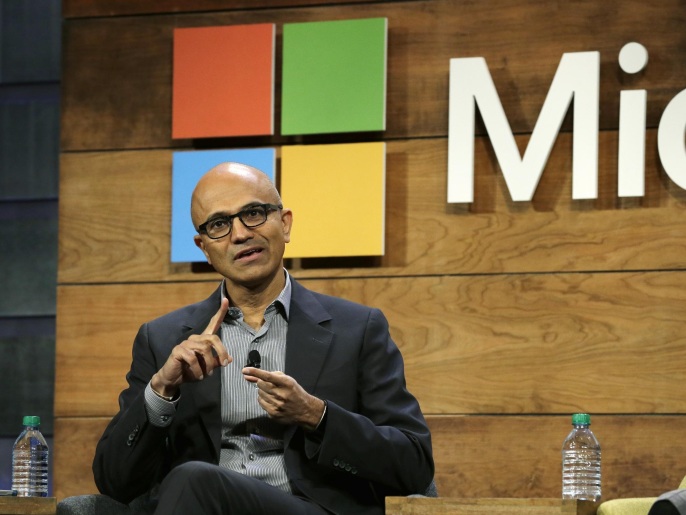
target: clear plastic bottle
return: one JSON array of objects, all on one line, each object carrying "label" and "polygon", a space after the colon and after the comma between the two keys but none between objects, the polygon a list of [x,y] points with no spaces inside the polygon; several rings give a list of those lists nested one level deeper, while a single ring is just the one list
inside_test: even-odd
[{"label": "clear plastic bottle", "polygon": [[24,429],[15,442],[12,455],[12,489],[17,491],[17,496],[27,496],[46,497],[48,493],[48,460],[49,450],[45,439],[40,431],[40,416],[24,416],[23,421]]},{"label": "clear plastic bottle", "polygon": [[582,500],[599,501],[601,497],[601,448],[595,436],[589,427],[591,423],[589,414],[576,413],[572,417],[573,428],[565,440],[562,449],[562,498]]}]

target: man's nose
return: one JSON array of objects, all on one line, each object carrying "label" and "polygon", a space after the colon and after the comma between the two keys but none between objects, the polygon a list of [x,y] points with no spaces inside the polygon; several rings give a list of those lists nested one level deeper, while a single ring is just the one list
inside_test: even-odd
[{"label": "man's nose", "polygon": [[231,230],[230,235],[231,240],[239,242],[251,238],[253,234],[252,229],[245,226],[241,220],[236,216],[232,221],[232,226]]}]

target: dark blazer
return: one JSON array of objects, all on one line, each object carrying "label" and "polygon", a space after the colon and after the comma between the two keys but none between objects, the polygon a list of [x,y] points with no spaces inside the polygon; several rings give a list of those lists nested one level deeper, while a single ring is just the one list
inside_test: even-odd
[{"label": "dark blazer", "polygon": [[[292,279],[292,293],[286,349],[285,373],[293,377],[306,391],[328,402],[326,427],[322,434],[309,433],[295,426],[289,427],[284,438],[286,467],[289,478],[298,491],[334,513],[382,514],[384,496],[423,493],[432,481],[434,470],[430,433],[416,399],[406,390],[403,360],[389,334],[387,321],[379,310],[309,291]],[[202,332],[220,304],[220,289],[206,300],[177,310],[143,325],[134,342],[132,363],[127,379],[129,386],[119,396],[120,410],[107,427],[97,447],[93,467],[96,484],[101,492],[123,502],[128,502],[160,482],[169,470],[180,463],[195,460],[218,463],[221,431],[220,398],[220,374],[216,373],[199,382],[184,384],[172,424],[166,428],[155,427],[148,422],[144,402],[144,390],[151,378],[162,366],[173,348],[190,335]]]}]

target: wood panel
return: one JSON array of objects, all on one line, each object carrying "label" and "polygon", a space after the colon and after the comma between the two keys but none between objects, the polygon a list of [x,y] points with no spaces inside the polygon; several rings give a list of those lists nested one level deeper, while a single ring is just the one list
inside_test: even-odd
[{"label": "wood panel", "polygon": [[[462,497],[558,497],[561,493],[561,445],[571,427],[568,416],[532,417],[474,416],[429,417],[434,447],[439,495]],[[677,487],[686,473],[683,461],[686,454],[686,445],[682,437],[686,424],[686,416],[622,416],[592,415],[592,428],[602,446],[602,477],[603,499],[630,497],[654,496]]]},{"label": "wood panel", "polygon": [[594,502],[552,498],[486,498],[470,499],[451,497],[428,498],[406,497],[386,497],[385,508],[386,515],[438,515],[442,514],[459,515],[483,514],[494,515],[596,515],[598,504]]},{"label": "wood panel", "polygon": [[37,497],[27,497],[9,496],[5,495],[0,497],[0,515],[55,515],[56,511],[56,497],[47,497],[43,498]]},{"label": "wood panel", "polygon": [[53,485],[54,495],[60,500],[70,496],[98,493],[93,477],[92,466],[96,445],[112,417],[66,418],[57,416],[55,420],[55,444],[53,454],[54,458],[53,469],[54,476]]},{"label": "wood panel", "polygon": [[[485,497],[559,497],[561,489],[560,448],[570,428],[569,416],[431,416],[427,418],[432,434],[439,496],[472,498]],[[624,497],[654,496],[677,487],[686,472],[684,465],[686,446],[683,435],[686,430],[686,416],[625,416],[593,415],[592,426],[603,448],[602,467],[603,500]],[[96,492],[91,467],[96,445],[110,418],[70,418],[58,417],[56,421],[55,472],[54,492],[58,498]]]},{"label": "wood panel", "polygon": [[[686,32],[686,11],[681,0],[647,3],[642,0],[555,2],[508,0],[494,5],[488,2],[414,1],[283,9],[263,9],[195,14],[70,20],[64,26],[62,123],[62,146],[63,150],[186,147],[191,141],[171,141],[172,36],[175,27],[276,22],[279,35],[282,23],[384,16],[389,18],[387,127],[383,138],[442,136],[447,135],[449,58],[485,56],[514,132],[531,133],[563,52],[596,51],[601,52],[601,128],[617,128],[619,90],[644,88],[649,91],[647,126],[656,127],[665,105],[686,86]],[[617,62],[619,50],[630,41],[640,41],[650,52],[650,63],[645,71],[634,76],[622,73]],[[216,146],[265,145],[264,138],[241,140],[213,140],[203,143]],[[280,99],[280,52],[277,56],[277,113]],[[266,139],[273,144],[301,140],[276,137]],[[337,140],[335,136],[325,137],[325,141]]]},{"label": "wood panel", "polygon": [[194,298],[194,302],[207,297],[217,287],[218,282],[185,284],[181,283],[130,286],[122,285],[79,287],[58,287],[57,346],[56,351],[55,416],[88,416],[113,415],[118,409],[117,399],[120,391],[126,387],[125,375],[130,368],[132,344],[140,324],[180,307],[179,298]]},{"label": "wood panel", "polygon": [[348,3],[360,3],[369,2],[374,0],[235,0],[177,0],[161,2],[153,0],[62,0],[64,18],[118,16],[135,14],[196,12],[209,11],[223,11],[243,9],[251,9],[285,7],[291,7],[299,5],[320,5]]},{"label": "wood panel", "polygon": [[[290,264],[298,277],[351,277],[385,275],[403,276],[435,274],[504,273],[603,270],[678,269],[685,267],[686,239],[686,193],[670,181],[660,170],[655,150],[656,131],[649,132],[645,198],[639,199],[616,199],[616,157],[603,157],[599,174],[599,200],[574,202],[571,198],[571,135],[560,135],[532,202],[513,203],[485,139],[479,137],[476,147],[476,202],[471,205],[446,204],[447,144],[445,139],[391,141],[387,147],[387,228],[386,255],[378,260],[306,260]],[[62,284],[137,281],[193,281],[216,277],[208,267],[170,263],[171,150],[63,154],[61,165],[58,281]],[[614,132],[601,133],[601,147],[607,154],[616,155],[617,140]],[[297,239],[297,212],[293,237]]]},{"label": "wood panel", "polygon": [[[686,413],[684,393],[686,348],[682,321],[686,308],[686,272],[628,273],[399,278],[374,278],[331,281],[310,279],[303,283],[312,289],[382,308],[391,323],[391,333],[404,354],[408,386],[418,398],[425,413],[561,413],[583,411],[598,413]],[[118,394],[125,385],[124,376],[130,367],[132,341],[140,324],[154,316],[206,297],[217,283],[176,283],[147,285],[61,286],[58,291],[55,414],[59,416],[102,416],[116,413]]]},{"label": "wood panel", "polygon": [[[387,254],[381,258],[289,260],[286,265],[307,287],[382,308],[405,358],[408,385],[419,399],[433,431],[439,493],[448,497],[560,497],[560,447],[569,427],[568,412],[590,411],[603,448],[604,497],[653,496],[676,487],[684,474],[686,414],[683,321],[686,305],[686,194],[664,175],[656,150],[656,128],[666,104],[686,86],[686,12],[683,0],[646,3],[640,0],[576,1],[505,0],[498,2],[285,0],[174,0],[163,5],[149,0],[65,0],[62,125],[55,414],[55,491],[58,498],[95,491],[90,469],[95,445],[116,406],[130,363],[132,342],[140,323],[210,294],[220,278],[204,264],[169,264],[171,158],[173,149],[280,146],[285,144],[380,140],[387,141]],[[269,22],[277,23],[276,123],[279,127],[281,40],[283,23],[387,16],[389,20],[387,131],[364,134],[171,141],[172,34],[173,28]],[[567,116],[532,203],[511,203],[487,136],[476,138],[476,201],[470,205],[446,204],[449,58],[485,56],[519,146],[524,151],[563,52],[599,51],[601,56],[599,200],[571,201],[571,121]],[[620,90],[647,89],[646,197],[617,200],[617,127]],[[632,40],[644,44],[651,54],[647,69],[635,75],[623,74],[616,60],[621,47]]]},{"label": "wood panel", "polygon": [[[148,152],[77,154],[63,154],[61,158],[59,218],[58,283],[83,282],[120,282],[135,278],[153,280],[172,276],[170,272],[171,182],[171,153],[167,151],[150,151]],[[157,273],[147,274],[150,269],[157,269]]]}]

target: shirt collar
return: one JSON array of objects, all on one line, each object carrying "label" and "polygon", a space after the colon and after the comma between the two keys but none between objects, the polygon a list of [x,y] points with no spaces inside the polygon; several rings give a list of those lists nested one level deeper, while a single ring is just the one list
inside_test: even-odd
[{"label": "shirt collar", "polygon": [[[290,276],[286,269],[283,269],[285,276],[285,285],[279,295],[270,305],[278,306],[280,305],[287,321],[289,318],[292,289]],[[240,311],[238,308],[230,306],[227,315],[231,318],[238,318]],[[225,278],[221,284],[221,299],[227,298],[226,291]]]}]

